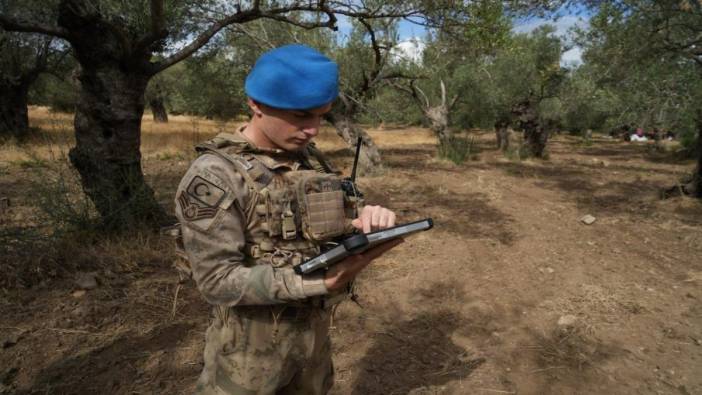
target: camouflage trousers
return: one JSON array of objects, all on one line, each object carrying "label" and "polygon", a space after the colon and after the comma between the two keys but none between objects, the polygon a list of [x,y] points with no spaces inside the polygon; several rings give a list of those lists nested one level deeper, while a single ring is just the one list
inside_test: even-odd
[{"label": "camouflage trousers", "polygon": [[329,337],[330,313],[320,308],[275,306],[230,307],[214,307],[215,317],[207,331],[204,358],[205,365],[197,385],[196,394],[202,395],[297,394],[304,395],[327,394],[333,383],[333,370]]}]

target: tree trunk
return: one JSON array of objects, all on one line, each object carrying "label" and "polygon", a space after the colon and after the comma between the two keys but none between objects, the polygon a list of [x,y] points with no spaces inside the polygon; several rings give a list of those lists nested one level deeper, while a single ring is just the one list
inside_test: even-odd
[{"label": "tree trunk", "polygon": [[543,158],[545,149],[548,139],[548,131],[543,128],[542,126],[537,123],[530,123],[525,129],[525,135],[524,133],[525,142],[529,150],[529,153],[535,157],[539,158]]},{"label": "tree trunk", "polygon": [[508,127],[509,123],[499,121],[495,123],[496,140],[498,149],[502,152],[508,151],[510,143],[510,131]]},{"label": "tree trunk", "polygon": [[511,110],[512,116],[517,119],[519,127],[523,133],[524,143],[529,155],[539,158],[543,158],[545,149],[549,136],[549,130],[543,125],[535,108],[537,104],[531,99],[526,99],[514,105]]},{"label": "tree trunk", "polygon": [[140,143],[141,121],[144,109],[144,93],[149,77],[141,74],[124,71],[117,62],[88,69],[83,67],[78,78],[81,84],[79,100],[75,117],[76,146],[70,150],[69,155],[71,162],[79,172],[84,191],[91,199],[107,227],[113,229],[128,229],[137,224],[158,225],[166,215],[155,199],[153,191],[145,182],[141,165]]},{"label": "tree trunk", "polygon": [[343,139],[351,149],[355,152],[358,136],[362,137],[362,147],[359,156],[359,161],[357,169],[358,175],[370,175],[379,172],[382,168],[382,160],[378,149],[370,136],[367,132],[358,126],[348,117],[343,114],[336,114],[328,113],[325,117],[327,121],[333,125],[336,130],[338,135]]},{"label": "tree trunk", "polygon": [[27,98],[29,85],[25,84],[2,84],[0,87],[0,137],[13,137],[19,139],[23,139],[28,135],[29,129]]},{"label": "tree trunk", "polygon": [[449,140],[453,137],[453,133],[448,126],[449,122],[449,113],[448,108],[444,105],[441,105],[429,108],[424,111],[424,114],[430,122],[430,128],[437,137],[440,144]]},{"label": "tree trunk", "polygon": [[165,107],[163,97],[153,97],[149,102],[150,107],[152,111],[153,117],[154,122],[159,123],[168,123],[168,115]]},{"label": "tree trunk", "polygon": [[695,172],[693,176],[693,195],[698,198],[702,198],[702,109],[698,109],[696,114],[697,134],[697,145],[696,149],[697,159],[697,164]]}]

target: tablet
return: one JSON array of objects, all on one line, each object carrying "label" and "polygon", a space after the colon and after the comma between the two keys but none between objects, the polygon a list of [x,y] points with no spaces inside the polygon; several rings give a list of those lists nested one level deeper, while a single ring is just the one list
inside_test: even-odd
[{"label": "tablet", "polygon": [[307,274],[330,266],[351,255],[357,254],[371,248],[392,240],[403,237],[421,231],[430,230],[433,226],[433,221],[430,217],[425,219],[384,229],[366,234],[354,234],[346,238],[340,243],[329,250],[294,267],[296,274]]}]

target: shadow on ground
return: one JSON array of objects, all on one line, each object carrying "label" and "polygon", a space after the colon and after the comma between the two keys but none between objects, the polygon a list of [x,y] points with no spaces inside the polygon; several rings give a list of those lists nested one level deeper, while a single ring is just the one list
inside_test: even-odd
[{"label": "shadow on ground", "polygon": [[468,376],[486,360],[473,357],[451,340],[451,334],[463,324],[460,317],[450,311],[438,311],[431,313],[424,313],[412,319],[396,323],[383,332],[375,334],[372,346],[359,363],[360,373],[352,386],[354,395],[391,394],[407,394],[416,389],[439,386]]},{"label": "shadow on ground", "polygon": [[[201,367],[196,364],[182,367],[165,369],[154,369],[155,365],[168,365],[174,360],[171,356],[179,345],[186,340],[188,332],[196,326],[192,323],[174,323],[164,325],[144,334],[137,334],[132,331],[126,332],[108,344],[88,352],[80,354],[84,346],[80,345],[68,357],[58,360],[39,373],[32,388],[16,392],[19,394],[41,394],[50,393],[73,394],[101,394],[125,391],[128,387],[140,391],[147,389],[147,393],[178,393],[181,385],[176,383],[184,380],[188,383],[195,381]],[[152,377],[154,371],[167,371],[167,375]]]},{"label": "shadow on ground", "polygon": [[485,238],[497,240],[501,243],[509,245],[515,241],[516,237],[511,226],[512,221],[511,217],[491,205],[488,197],[484,193],[449,190],[441,190],[436,187],[413,182],[406,184],[399,189],[377,188],[368,188],[366,195],[366,201],[393,208],[401,218],[408,218],[417,219],[431,216],[434,220],[436,228],[447,232],[459,234],[468,239]]},{"label": "shadow on ground", "polygon": [[643,217],[649,216],[654,209],[653,204],[659,196],[663,186],[654,181],[637,178],[631,181],[631,175],[651,170],[639,168],[633,166],[619,169],[602,168],[602,172],[619,171],[632,173],[622,175],[620,180],[598,183],[592,172],[590,165],[581,166],[580,164],[556,166],[544,165],[528,165],[520,163],[496,163],[495,167],[503,170],[513,176],[521,178],[530,178],[536,180],[535,185],[542,188],[563,191],[569,195],[569,200],[575,201],[579,208],[601,214],[612,214],[626,212],[636,216]]}]

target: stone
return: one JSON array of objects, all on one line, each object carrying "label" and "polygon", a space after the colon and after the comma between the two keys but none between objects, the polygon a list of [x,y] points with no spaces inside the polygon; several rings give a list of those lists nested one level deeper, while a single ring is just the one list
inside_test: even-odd
[{"label": "stone", "polygon": [[21,340],[22,334],[20,333],[15,333],[17,334],[12,334],[5,337],[2,341],[2,348],[5,349],[9,348],[15,345]]},{"label": "stone", "polygon": [[87,292],[83,289],[79,290],[77,290],[72,293],[72,297],[76,298],[80,298],[84,296],[86,293]]},{"label": "stone", "polygon": [[589,214],[587,214],[580,218],[580,221],[587,225],[589,225],[593,224],[596,220],[597,219],[593,216]]},{"label": "stone", "polygon": [[96,274],[94,273],[78,273],[75,280],[75,284],[81,289],[86,290],[91,290],[97,288],[98,284]]},{"label": "stone", "polygon": [[558,326],[571,327],[577,322],[577,317],[573,315],[564,315],[559,318],[557,322]]},{"label": "stone", "polygon": [[5,370],[0,373],[0,381],[2,384],[9,385],[13,382],[16,376],[19,371],[19,368],[13,366]]},{"label": "stone", "polygon": [[90,311],[89,307],[85,305],[81,305],[70,312],[74,316],[80,317],[84,317],[88,315]]}]

